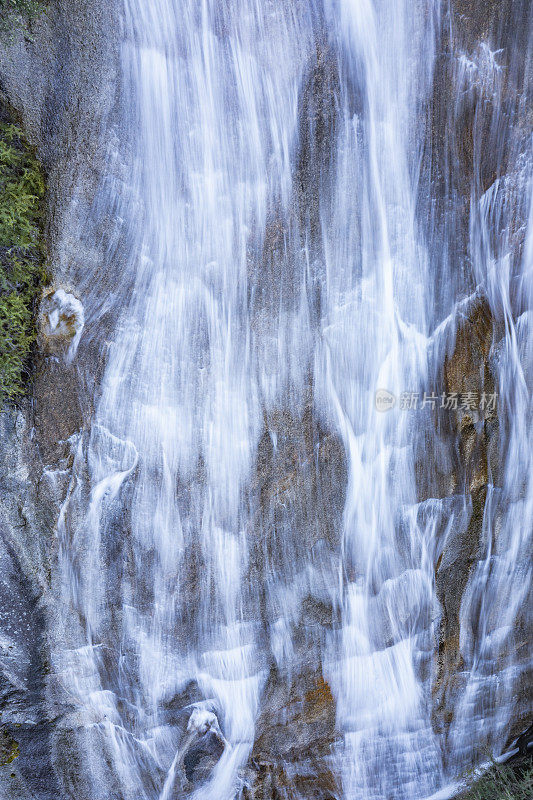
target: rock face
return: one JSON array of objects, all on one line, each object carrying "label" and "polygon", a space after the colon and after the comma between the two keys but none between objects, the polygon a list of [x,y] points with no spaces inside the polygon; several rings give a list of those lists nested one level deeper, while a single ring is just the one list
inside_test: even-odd
[{"label": "rock face", "polygon": [[[499,523],[501,512],[493,510],[504,490],[505,477],[503,472],[500,424],[503,417],[497,403],[502,402],[495,379],[496,363],[503,344],[503,323],[495,316],[485,298],[475,296],[458,320],[453,341],[444,360],[442,378],[446,392],[462,395],[471,393],[478,398],[494,398],[483,408],[454,411],[447,419],[446,440],[455,450],[452,486],[455,492],[460,491],[465,499],[464,512],[447,536],[435,567],[435,585],[442,612],[434,686],[434,723],[437,730],[444,733],[454,720],[454,709],[459,692],[464,691],[472,664],[465,660],[464,637],[476,638],[478,632],[467,628],[465,613],[465,594],[475,570],[487,557],[487,526]],[[514,643],[509,644],[501,662],[511,655],[517,670],[523,673],[519,694],[514,697],[512,717],[507,736],[507,747],[528,724],[531,705],[531,665],[524,646],[529,637],[530,624],[526,602],[514,622],[516,633]],[[495,607],[510,600],[495,596],[491,599]]]},{"label": "rock face", "polygon": [[195,784],[202,783],[210,777],[213,769],[221,757],[227,744],[221,732],[216,715],[212,712],[196,707],[191,714],[187,726],[188,741],[184,747],[183,766],[185,777],[189,784]]},{"label": "rock face", "polygon": [[[49,658],[50,641],[62,642],[54,599],[59,588],[50,585],[57,559],[56,522],[71,476],[73,444],[89,421],[105,358],[105,341],[116,312],[120,268],[103,274],[101,264],[122,264],[132,246],[128,232],[103,214],[100,199],[109,181],[120,200],[128,165],[116,162],[112,141],[102,142],[100,129],[113,131],[116,43],[108,32],[118,29],[116,4],[97,0],[53,0],[28,37],[0,47],[0,91],[17,110],[47,169],[49,178],[47,238],[55,288],[42,299],[41,348],[36,360],[31,400],[19,411],[0,414],[0,796],[6,800],[55,800],[75,796],[80,800],[111,800],[112,777],[79,762],[75,753],[98,738],[97,728],[76,731],[76,707],[62,693]],[[347,470],[346,455],[340,438],[314,417],[311,397],[302,407],[265,413],[249,500],[254,524],[248,534],[251,551],[248,584],[255,587],[268,664],[252,752],[243,772],[243,798],[250,800],[332,800],[339,795],[331,756],[338,738],[335,699],[322,670],[325,640],[340,623],[331,588],[339,576]],[[497,406],[482,413],[452,412],[440,423],[444,455],[436,485],[421,481],[420,499],[462,497],[465,503],[435,562],[435,589],[442,610],[434,678],[434,728],[443,734],[453,725],[454,700],[468,679],[461,639],[461,609],[466,589],[483,547],[483,514],[489,493],[501,485],[501,438]],[[507,25],[516,24],[522,4],[453,0],[451,40],[446,34],[429,115],[428,147],[434,158],[431,178],[441,187],[439,201],[442,220],[454,204],[456,262],[465,262],[470,232],[470,191],[485,192],[510,169],[508,152],[499,152],[500,133],[492,104],[480,88],[464,93],[462,104],[456,105],[457,57],[460,49],[472,55],[487,38],[496,49]],[[489,299],[477,295],[457,319],[452,339],[437,366],[437,382],[446,393],[493,394],[496,390],[494,363],[502,340],[502,323]],[[300,215],[318,237],[319,221],[316,197],[324,177],[316,164],[329,158],[333,102],[338,91],[337,65],[324,44],[303,91],[302,113],[316,137],[303,147],[298,170]],[[227,747],[221,732],[210,725],[194,734],[183,756],[176,792],[191,792],[209,777]],[[183,582],[191,607],[203,565],[200,551],[191,552]],[[273,226],[265,262],[274,279],[285,233]],[[164,722],[177,727],[182,707],[202,700],[198,690],[163,709]],[[510,737],[527,726],[527,688],[514,707]],[[149,753],[134,751],[161,790],[165,771]],[[518,620],[517,656],[525,663],[528,620]],[[510,69],[502,90],[509,104],[523,77]],[[462,293],[473,291],[475,280],[465,271],[456,279]],[[293,651],[284,652],[276,623],[288,628]],[[276,307],[279,299],[276,286],[262,303]],[[436,288],[438,314],[442,314],[441,287]],[[284,591],[274,590],[271,579],[274,572]],[[480,136],[486,144],[481,154],[475,145]]]},{"label": "rock face", "polygon": [[323,429],[314,417],[310,405],[299,414],[279,412],[265,419],[265,430],[258,446],[256,483],[257,523],[254,528],[257,533],[253,563],[263,570],[260,581],[268,583],[270,570],[279,575],[292,576],[299,566],[304,567],[310,551],[317,548],[333,554],[339,551],[342,510],[344,506],[346,478],[346,459],[343,446],[338,436]]},{"label": "rock face", "polygon": [[[444,45],[437,61],[429,130],[432,158],[431,173],[437,193],[439,236],[449,242],[444,255],[460,265],[455,277],[463,292],[472,297],[453,312],[452,333],[443,356],[437,363],[437,384],[447,394],[499,397],[497,404],[480,409],[445,412],[436,420],[443,446],[440,461],[446,465],[437,492],[464,497],[464,509],[446,539],[435,566],[435,585],[442,612],[434,686],[434,724],[437,730],[453,735],[460,723],[453,715],[454,700],[467,684],[473,656],[465,646],[465,637],[475,637],[468,618],[472,589],[481,563],[490,563],[487,553],[490,546],[498,550],[498,534],[494,533],[491,546],[487,530],[498,530],[504,505],[510,502],[504,442],[514,424],[502,407],[507,381],[520,380],[502,375],[501,354],[504,348],[505,320],[501,300],[486,273],[488,252],[498,252],[497,239],[484,240],[486,223],[477,209],[486,207],[500,191],[513,211],[506,241],[511,260],[519,264],[522,251],[520,230],[524,231],[528,212],[517,197],[521,187],[520,164],[528,150],[526,130],[530,127],[516,102],[528,80],[529,65],[515,55],[523,50],[528,29],[526,5],[520,2],[489,3],[472,0],[455,0],[450,5],[442,40]],[[531,697],[531,668],[522,647],[531,625],[525,606],[514,621],[516,637],[507,647],[523,676],[519,692],[511,702],[514,707],[507,742],[527,726]],[[508,300],[515,323],[522,312],[519,291]],[[483,701],[472,694],[470,712],[479,714]],[[494,608],[512,600],[493,595]],[[507,657],[502,651],[500,661],[502,671]]]},{"label": "rock face", "polygon": [[1,569],[0,604],[0,796],[7,798],[37,797],[46,800],[57,797],[58,789],[51,761],[50,738],[53,726],[46,696],[46,685],[50,670],[46,642],[46,630],[48,582],[54,547],[53,532],[53,517],[57,510],[53,497],[47,490],[38,454],[22,413],[5,412],[0,415],[0,483],[0,565]]},{"label": "rock face", "polygon": [[49,355],[57,355],[70,364],[75,356],[84,326],[84,315],[83,306],[77,298],[61,289],[47,291],[42,299],[39,318],[40,338],[41,336],[40,347],[43,353]]},{"label": "rock face", "polygon": [[266,686],[262,713],[257,723],[256,738],[251,758],[245,796],[251,800],[265,800],[276,797],[297,798],[308,800],[334,800],[338,788],[333,771],[328,768],[337,734],[335,727],[335,703],[329,687],[323,676],[309,665],[306,670],[288,680],[273,668]]},{"label": "rock face", "polygon": [[219,760],[224,750],[224,742],[221,736],[211,729],[200,735],[184,756],[184,769],[187,780],[191,783],[200,783],[208,777],[211,773],[213,768]]},{"label": "rock face", "polygon": [[[245,776],[245,797],[255,800],[279,797],[325,800],[335,797],[335,779],[328,765],[337,735],[335,724],[336,710],[331,690],[320,669],[326,638],[338,624],[338,611],[332,602],[340,555],[342,520],[347,478],[344,448],[338,436],[324,429],[314,416],[311,402],[298,413],[280,412],[267,416],[257,455],[256,500],[257,506],[252,559],[252,584],[261,588],[261,611],[270,639],[270,669],[262,697],[255,741]],[[291,640],[290,656],[278,645],[277,626],[281,626],[280,634]]]},{"label": "rock face", "polygon": [[[57,292],[44,300],[43,313],[49,312],[41,333],[46,342],[35,363],[32,398],[18,410],[0,413],[0,558],[2,579],[0,589],[0,795],[7,800],[57,800],[62,795],[53,764],[56,719],[65,711],[65,698],[49,689],[55,684],[49,657],[49,632],[55,628],[55,604],[50,585],[56,554],[55,528],[60,506],[67,488],[71,463],[69,437],[81,429],[88,407],[78,368],[72,362],[83,323],[83,312],[78,302]],[[48,179],[47,249],[49,271],[59,283],[66,277],[78,296],[91,296],[85,285],[99,258],[98,244],[103,238],[95,233],[96,218],[93,205],[107,156],[97,132],[112,103],[113,42],[106,32],[112,28],[111,15],[116,12],[109,3],[53,0],[32,26],[31,37],[17,32],[11,40],[0,43],[0,95],[17,113],[46,170]],[[98,355],[85,349],[83,357],[88,374],[97,375]],[[93,282],[93,309],[100,290]]]},{"label": "rock face", "polygon": [[[474,565],[481,556],[482,526],[490,470],[489,453],[497,457],[498,447],[497,407],[485,411],[454,410],[448,418],[447,440],[455,445],[455,472],[453,483],[455,489],[464,492],[466,504],[463,525],[452,531],[446,540],[435,569],[437,595],[443,610],[439,647],[438,668],[434,689],[436,696],[436,713],[443,722],[450,721],[452,712],[446,708],[446,693],[461,688],[459,675],[464,667],[460,645],[460,609],[463,595]],[[469,392],[479,399],[484,394],[492,396],[494,392],[494,381],[490,369],[490,353],[495,340],[495,324],[486,299],[474,299],[458,322],[453,344],[443,362],[443,383],[446,393],[460,396]],[[493,463],[492,475],[498,465]]]}]

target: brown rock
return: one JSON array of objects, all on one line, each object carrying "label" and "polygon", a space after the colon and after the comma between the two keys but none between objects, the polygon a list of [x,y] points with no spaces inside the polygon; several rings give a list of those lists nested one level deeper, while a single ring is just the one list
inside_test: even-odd
[{"label": "brown rock", "polygon": [[251,759],[251,783],[248,797],[252,800],[270,800],[283,797],[289,800],[332,800],[338,790],[334,776],[328,765],[328,759],[335,737],[335,703],[329,686],[321,674],[308,672],[297,676],[294,681],[287,683],[276,669],[272,669],[265,693],[263,711],[257,725],[257,736]]},{"label": "brown rock", "polygon": [[301,415],[282,410],[265,418],[265,429],[259,444],[255,485],[259,508],[257,527],[261,534],[257,543],[263,552],[258,555],[262,562],[266,559],[274,567],[292,572],[298,562],[307,560],[310,548],[323,539],[332,550],[338,548],[341,526],[341,517],[344,506],[346,478],[346,457],[340,437],[322,428],[308,406]]}]

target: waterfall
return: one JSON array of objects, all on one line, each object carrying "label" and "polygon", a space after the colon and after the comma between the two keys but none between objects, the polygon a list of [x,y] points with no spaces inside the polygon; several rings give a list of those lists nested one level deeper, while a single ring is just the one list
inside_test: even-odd
[{"label": "waterfall", "polygon": [[[431,796],[492,747],[501,749],[528,666],[520,640],[531,584],[530,552],[533,515],[531,370],[533,230],[531,168],[520,127],[528,99],[519,92],[511,108],[504,96],[511,76],[522,93],[525,80],[511,51],[515,29],[529,23],[526,5],[516,0],[504,52],[488,38],[467,52],[438,0],[125,0],[121,16],[119,113],[127,138],[112,156],[123,165],[121,221],[132,242],[118,266],[117,307],[91,423],[75,441],[71,484],[58,523],[61,616],[69,645],[54,652],[54,665],[74,710],[70,724],[94,782],[85,790],[92,800],[230,800],[254,796],[251,771],[258,724],[274,680],[289,688],[303,670],[319,672],[335,706],[334,738],[317,759],[335,780],[329,796],[357,800],[419,800]],[[459,434],[481,437],[497,419],[499,460],[491,457],[482,485],[454,463],[450,411],[442,408],[444,363],[449,371],[462,323],[480,302],[494,324],[490,368],[497,407],[490,419],[479,410],[459,417]],[[441,587],[451,546],[480,512],[482,537],[472,550],[455,621]],[[461,166],[449,166],[446,154],[461,152],[459,125],[470,113],[472,177],[460,197]],[[442,679],[451,664],[438,639],[446,625],[462,656],[454,665],[454,690]],[[302,611],[306,603],[328,608],[332,622],[312,625]],[[189,755],[198,740],[208,741],[203,777]],[[436,110],[443,92],[448,92],[446,127]],[[294,783],[285,797],[311,797]],[[493,170],[487,179],[485,147],[493,152]]]}]

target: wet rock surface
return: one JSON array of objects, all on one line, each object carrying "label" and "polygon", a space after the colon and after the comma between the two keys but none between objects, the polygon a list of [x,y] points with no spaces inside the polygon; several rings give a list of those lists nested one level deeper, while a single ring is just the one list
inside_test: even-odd
[{"label": "wet rock surface", "polygon": [[4,798],[36,797],[50,800],[57,797],[58,788],[52,764],[50,739],[54,725],[49,720],[46,685],[49,668],[46,652],[45,635],[45,616],[36,587],[27,577],[16,554],[17,542],[12,542],[9,528],[0,522],[0,566],[2,576],[0,586],[0,793]]},{"label": "wet rock surface", "polygon": [[[113,220],[100,218],[97,191],[107,153],[95,134],[114,98],[113,42],[101,34],[111,28],[112,3],[55,0],[33,32],[33,41],[21,37],[0,55],[0,87],[18,109],[50,172],[48,237],[54,276],[81,297],[91,324],[73,363],[65,358],[81,321],[72,310],[46,329],[34,379],[33,402],[19,415],[2,415],[0,437],[1,486],[0,523],[0,794],[8,800],[58,800],[60,796],[99,800],[120,797],[120,788],[104,758],[83,763],[79,753],[105,751],[99,719],[89,733],[62,692],[48,660],[49,634],[62,640],[49,590],[55,556],[54,528],[72,469],[72,439],[87,425],[105,356],[105,343],[120,294],[113,274],[102,274],[101,263],[125,262],[129,249]],[[248,583],[258,600],[269,664],[252,753],[245,769],[243,797],[255,800],[332,800],[340,795],[330,755],[337,739],[335,699],[320,669],[326,635],[340,622],[331,587],[338,576],[347,475],[346,453],[339,437],[315,418],[311,401],[301,407],[265,412],[250,502],[255,514],[249,535],[251,553]],[[456,0],[451,4],[455,42],[445,39],[429,115],[434,180],[440,184],[440,220],[455,206],[455,225],[451,255],[458,262],[457,286],[475,288],[467,259],[472,181],[478,194],[486,191],[506,170],[510,154],[501,151],[495,107],[478,86],[466,92],[459,107],[454,96],[460,50],[478,59],[476,70],[481,70],[479,43],[486,38],[496,50],[503,27],[518,24],[521,4],[499,4]],[[465,493],[465,513],[445,541],[435,565],[435,585],[442,612],[434,688],[434,728],[443,733],[453,722],[453,700],[466,683],[465,663],[460,640],[462,599],[483,545],[482,521],[490,483],[498,485],[500,470],[500,434],[495,413],[448,415],[441,433],[448,443],[439,481],[442,497]],[[339,83],[338,66],[328,46],[321,42],[305,80],[301,106],[303,144],[297,169],[299,214],[315,235],[319,227],[317,199],[324,177],[319,162],[329,162]],[[480,299],[459,319],[454,342],[441,365],[441,382],[447,393],[493,393],[496,389],[491,363],[502,331],[487,300]],[[176,797],[208,780],[225,749],[222,733],[209,729],[195,736],[182,758],[183,771],[176,780]],[[287,232],[276,220],[268,229],[262,266],[275,287],[256,297],[258,304],[275,306],[289,295],[278,288]],[[192,543],[183,562],[184,628],[194,614],[205,563],[201,549]],[[184,707],[204,699],[196,686],[170,701],[161,711],[166,723],[185,737]],[[160,792],[165,772],[129,733],[131,750]],[[280,620],[293,650],[285,654],[267,621]],[[528,688],[524,681],[523,696],[517,701],[513,724],[523,727]],[[501,88],[511,102],[522,76],[509,75]],[[527,618],[519,622],[520,653],[526,658]],[[123,551],[110,538],[106,545],[119,570]],[[184,508],[192,503],[190,486],[175,489]],[[125,165],[115,166],[114,180],[120,184]],[[379,631],[378,642],[389,647],[388,631]],[[193,480],[198,484],[206,478],[201,464]],[[120,669],[109,656],[110,674]],[[131,708],[132,730],[139,710]],[[284,589],[275,591],[272,574]]]},{"label": "wet rock surface", "polygon": [[218,733],[210,730],[198,737],[196,741],[187,751],[184,757],[184,769],[187,780],[192,783],[203,782],[211,775],[213,768],[220,758],[224,750],[224,742]]},{"label": "wet rock surface", "polygon": [[53,761],[53,738],[57,711],[50,702],[48,688],[51,671],[48,636],[54,613],[49,587],[55,554],[54,530],[62,494],[59,485],[47,478],[36,441],[26,419],[32,416],[28,404],[22,411],[3,411],[0,415],[0,724],[2,753],[0,768],[0,795],[7,800],[35,797],[41,800],[57,800],[59,789]]},{"label": "wet rock surface", "polygon": [[[41,349],[36,353],[30,399],[17,411],[3,411],[0,415],[0,559],[2,576],[0,587],[0,730],[6,747],[18,747],[17,758],[0,762],[0,795],[7,800],[55,800],[71,791],[59,783],[55,772],[62,759],[74,765],[74,735],[65,737],[58,757],[58,722],[65,714],[70,702],[61,692],[50,662],[50,635],[61,638],[64,632],[57,621],[57,605],[50,587],[57,557],[55,531],[60,507],[67,490],[72,463],[70,437],[81,429],[91,405],[84,400],[84,386],[78,366],[69,361],[69,349],[81,328],[79,308],[66,310],[69,301],[67,296],[55,324],[41,329]],[[53,0],[32,24],[32,31],[20,31],[0,42],[0,95],[16,113],[47,172],[47,211],[46,218],[47,272],[59,281],[68,273],[68,286],[77,286],[76,295],[87,296],[85,284],[98,259],[94,223],[93,204],[106,154],[96,134],[112,100],[113,37],[107,36],[113,11],[109,3]],[[102,341],[96,348],[86,350],[82,360],[89,375],[97,375]],[[93,797],[89,784],[79,797]]]},{"label": "wet rock surface", "polygon": [[335,577],[338,568],[346,481],[346,455],[340,438],[319,423],[308,405],[300,413],[280,411],[265,417],[265,428],[258,447],[255,497],[258,503],[253,534],[252,567],[250,577],[252,584],[261,588],[261,610],[270,647],[271,666],[261,700],[253,749],[244,774],[244,797],[256,800],[279,797],[325,800],[335,797],[336,783],[330,764],[332,748],[337,737],[335,725],[336,708],[330,687],[320,671],[322,652],[327,636],[339,623],[339,612],[333,601]]},{"label": "wet rock surface", "polygon": [[[497,533],[503,510],[500,500],[503,483],[500,424],[505,417],[499,405],[498,383],[494,379],[495,363],[502,341],[502,325],[491,309],[486,299],[479,297],[473,300],[459,319],[453,340],[443,365],[443,384],[446,392],[462,396],[471,394],[477,398],[493,397],[495,401],[484,408],[458,409],[447,416],[444,427],[447,443],[455,442],[453,486],[464,495],[464,511],[449,531],[435,566],[435,587],[442,611],[433,690],[434,708],[433,720],[436,730],[445,734],[449,726],[461,724],[453,716],[458,696],[464,692],[472,666],[471,653],[465,652],[465,641],[476,641],[477,631],[469,628],[465,614],[465,597],[472,588],[474,573],[487,557],[487,548],[497,548]],[[531,700],[530,680],[531,670],[523,645],[530,635],[529,613],[524,605],[514,622],[516,636],[507,653],[515,662],[522,676],[517,685],[521,687],[513,702],[512,721],[507,734],[507,745],[527,722]],[[493,597],[494,613],[502,602],[509,602],[509,598]],[[492,544],[486,539],[491,525],[496,527]]]},{"label": "wet rock surface", "polygon": [[258,546],[263,551],[257,555],[256,562],[264,567],[269,564],[280,574],[291,573],[298,563],[305,561],[311,548],[323,541],[330,550],[337,551],[340,544],[342,510],[343,512],[346,478],[346,458],[343,445],[338,437],[321,426],[308,405],[299,415],[284,410],[270,415],[266,419],[265,430],[259,442],[257,461],[257,487],[259,495]]},{"label": "wet rock surface", "polygon": [[[489,411],[470,411],[459,408],[443,414],[447,441],[454,443],[455,491],[464,492],[465,510],[447,536],[435,567],[435,580],[436,592],[442,608],[436,675],[434,684],[436,725],[442,731],[451,717],[454,693],[463,688],[465,666],[460,645],[460,612],[463,595],[474,566],[482,554],[482,529],[489,471],[487,451],[494,449],[493,437],[497,439],[497,405]],[[495,324],[487,301],[481,298],[474,300],[460,317],[453,340],[443,364],[443,384],[445,392],[461,397],[468,392],[476,397],[476,410],[482,394],[490,395],[494,394],[494,382],[490,369],[490,354],[495,336],[494,332]]]},{"label": "wet rock surface", "polygon": [[335,721],[335,703],[328,684],[320,673],[310,669],[290,678],[273,669],[270,674],[263,699],[262,712],[258,721],[254,746],[249,764],[245,796],[251,800],[266,800],[271,798],[282,797],[293,800],[333,800],[338,789],[335,776],[329,765],[336,736]]},{"label": "wet rock surface", "polygon": [[84,323],[84,315],[82,303],[73,295],[60,288],[58,289],[45,291],[41,304],[39,319],[40,337],[40,348],[46,354],[59,356],[68,363],[72,362],[83,331]]}]

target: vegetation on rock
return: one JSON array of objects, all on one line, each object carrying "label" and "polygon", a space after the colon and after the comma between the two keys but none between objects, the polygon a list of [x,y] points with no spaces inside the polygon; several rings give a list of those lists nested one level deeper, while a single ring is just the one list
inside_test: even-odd
[{"label": "vegetation on rock", "polygon": [[0,766],[4,766],[13,762],[19,755],[19,744],[4,730],[0,728]]},{"label": "vegetation on rock", "polygon": [[0,0],[0,32],[6,34],[12,33],[18,27],[23,23],[31,22],[43,9],[45,4],[39,0]]},{"label": "vegetation on rock", "polygon": [[24,393],[31,352],[36,336],[36,312],[42,286],[45,280],[44,251],[41,229],[42,215],[42,200],[45,188],[43,172],[20,127],[10,122],[0,121],[0,406],[7,401],[17,401]]},{"label": "vegetation on rock", "polygon": [[468,791],[460,796],[459,800],[530,800],[533,796],[533,761],[530,757],[515,762],[503,764],[493,762],[491,766],[481,778],[472,783]]}]

